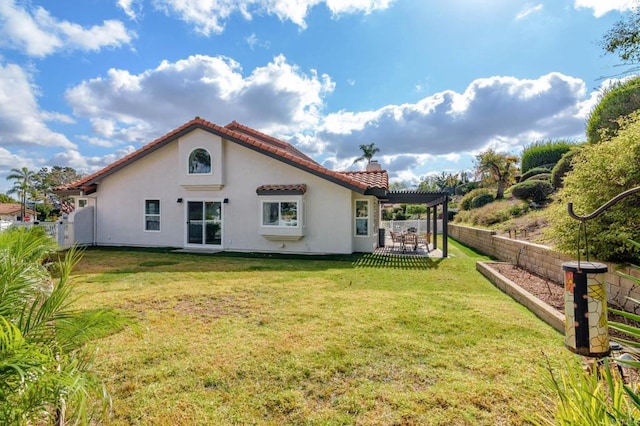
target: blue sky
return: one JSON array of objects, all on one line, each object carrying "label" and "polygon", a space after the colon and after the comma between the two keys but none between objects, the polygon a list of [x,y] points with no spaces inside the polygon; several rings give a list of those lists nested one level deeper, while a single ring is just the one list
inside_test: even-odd
[{"label": "blue sky", "polygon": [[11,186],[4,178],[11,168],[25,166],[33,170],[54,166],[70,166],[83,173],[93,172],[199,115],[222,126],[234,120],[292,143],[319,162],[334,170],[354,170],[364,166],[352,164],[361,144],[374,142],[381,152],[376,156],[392,179],[414,184],[429,173],[454,172],[472,168],[474,155],[489,148],[520,155],[524,146],[539,140],[565,138],[583,140],[585,120],[607,78],[621,72],[618,58],[604,54],[597,42],[635,4],[634,0],[559,0],[537,1],[495,0],[82,0],[30,1],[0,0],[0,192]]}]

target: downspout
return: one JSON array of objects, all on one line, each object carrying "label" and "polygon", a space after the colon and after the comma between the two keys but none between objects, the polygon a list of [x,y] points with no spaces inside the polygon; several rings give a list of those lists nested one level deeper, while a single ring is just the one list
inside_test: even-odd
[{"label": "downspout", "polygon": [[95,246],[97,245],[97,206],[98,200],[96,196],[94,199],[95,200],[93,212],[93,228],[92,245]]}]

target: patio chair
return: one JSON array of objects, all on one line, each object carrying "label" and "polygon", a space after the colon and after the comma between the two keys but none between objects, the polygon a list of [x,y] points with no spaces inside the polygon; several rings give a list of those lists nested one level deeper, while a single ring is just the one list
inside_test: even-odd
[{"label": "patio chair", "polygon": [[427,234],[419,235],[418,238],[418,245],[424,245],[427,251],[428,251],[430,239],[431,239],[431,233],[425,233]]},{"label": "patio chair", "polygon": [[406,249],[410,249],[413,251],[417,251],[418,245],[418,238],[417,234],[413,233],[409,233],[404,236],[404,248]]},{"label": "patio chair", "polygon": [[403,236],[393,231],[390,231],[391,238],[392,238],[393,247],[395,250],[395,246],[397,242],[399,244],[401,249],[404,251],[404,241]]}]

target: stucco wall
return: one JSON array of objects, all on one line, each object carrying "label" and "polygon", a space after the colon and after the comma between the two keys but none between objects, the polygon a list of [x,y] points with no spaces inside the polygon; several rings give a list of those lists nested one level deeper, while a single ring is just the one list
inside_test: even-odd
[{"label": "stucco wall", "polygon": [[[516,264],[534,273],[559,283],[563,283],[564,275],[561,267],[563,262],[576,260],[572,257],[555,251],[549,247],[520,240],[495,235],[494,231],[449,224],[449,234],[451,238],[499,260]],[[633,281],[620,275],[621,273],[640,278],[640,271],[630,267],[606,262],[601,262],[607,264],[609,271],[605,276],[608,298],[611,305],[621,307],[629,311],[640,312],[640,307],[634,303],[627,300],[627,296],[640,300],[640,289]]]},{"label": "stucco wall", "polygon": [[[234,251],[251,251],[309,253],[350,253],[356,251],[372,251],[376,239],[374,217],[376,198],[370,197],[354,196],[352,191],[259,153],[201,130],[197,130],[157,150],[106,178],[98,186],[98,191],[90,197],[90,203],[97,205],[97,225],[96,244],[101,245],[120,245],[181,247],[185,245],[187,200],[221,201],[228,199],[223,205],[223,238],[222,249]],[[307,190],[303,196],[302,219],[305,236],[297,241],[273,241],[259,234],[261,205],[255,188],[266,184],[306,184]],[[213,173],[214,181],[224,183],[221,189],[198,188],[194,185],[185,185],[183,162],[191,149],[180,148],[181,144],[202,147],[221,145],[221,149],[211,148],[212,155],[223,154],[221,174]],[[369,226],[371,236],[355,240],[353,226],[353,198],[371,199],[372,215]],[[161,232],[144,232],[144,199],[160,199]],[[196,184],[207,184],[205,180]],[[216,158],[212,162],[216,168]]]}]

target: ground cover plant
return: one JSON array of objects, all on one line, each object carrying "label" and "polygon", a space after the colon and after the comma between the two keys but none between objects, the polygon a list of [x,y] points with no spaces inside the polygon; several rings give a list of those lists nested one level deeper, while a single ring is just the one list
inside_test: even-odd
[{"label": "ground cover plant", "polygon": [[572,355],[563,347],[563,337],[493,286],[475,271],[475,262],[483,257],[450,241],[450,258],[445,260],[410,257],[351,256],[339,261],[298,258],[208,256],[144,251],[88,249],[73,276],[87,296],[82,301],[83,308],[112,307],[136,318],[140,334],[125,331],[101,340],[96,367],[107,380],[107,386],[113,398],[113,424],[488,424],[524,424],[548,405],[551,391],[545,385],[545,353],[552,362],[563,362]]}]

